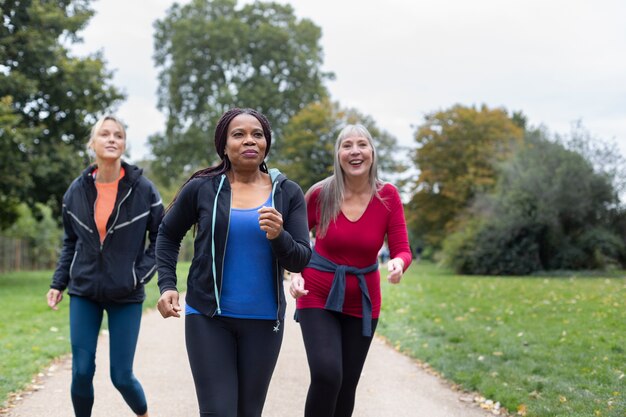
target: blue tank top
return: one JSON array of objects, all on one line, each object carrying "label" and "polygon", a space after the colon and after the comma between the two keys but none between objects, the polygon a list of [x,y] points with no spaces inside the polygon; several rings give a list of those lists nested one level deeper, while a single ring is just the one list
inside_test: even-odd
[{"label": "blue tank top", "polygon": [[[257,211],[260,207],[271,205],[271,195],[262,206],[250,209],[231,209],[230,222],[224,262],[224,271],[220,298],[221,316],[252,319],[277,319],[277,297],[275,285],[274,257],[268,240],[265,233],[259,227],[259,215]],[[200,314],[192,307],[187,304],[185,314]]]}]

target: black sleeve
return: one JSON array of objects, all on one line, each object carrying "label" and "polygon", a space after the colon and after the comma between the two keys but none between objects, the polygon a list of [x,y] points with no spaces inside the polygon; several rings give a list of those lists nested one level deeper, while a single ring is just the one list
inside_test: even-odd
[{"label": "black sleeve", "polygon": [[175,202],[166,213],[159,227],[156,242],[156,257],[158,276],[158,284],[161,294],[167,290],[177,290],[176,285],[177,281],[176,268],[181,241],[191,226],[197,222],[198,215],[197,210],[198,180],[192,180],[184,186],[176,198]]},{"label": "black sleeve", "polygon": [[144,284],[149,282],[156,272],[156,263],[155,252],[158,229],[163,217],[164,211],[162,200],[155,186],[151,183],[149,183],[150,189],[150,212],[147,225],[147,231],[149,243],[143,254],[141,265],[136,267],[139,272],[140,281]]},{"label": "black sleeve", "polygon": [[288,199],[285,203],[285,213],[282,213],[283,217],[283,230],[277,238],[270,240],[273,251],[279,262],[282,267],[291,272],[298,272],[302,271],[309,261],[311,256],[311,249],[309,241],[309,235],[306,204],[303,193],[299,186],[292,181],[287,180],[284,186],[285,197]]},{"label": "black sleeve", "polygon": [[71,218],[67,211],[65,196],[62,209],[62,215],[64,234],[62,248],[52,280],[50,288],[62,291],[66,289],[70,280],[69,272],[72,261],[74,257],[75,250],[78,237],[74,231]]}]

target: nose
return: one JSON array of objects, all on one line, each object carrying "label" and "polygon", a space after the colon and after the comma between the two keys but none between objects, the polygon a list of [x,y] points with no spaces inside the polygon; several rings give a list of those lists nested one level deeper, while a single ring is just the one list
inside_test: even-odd
[{"label": "nose", "polygon": [[256,144],[256,140],[251,136],[253,135],[246,135],[244,139],[244,144],[248,145],[252,145]]}]

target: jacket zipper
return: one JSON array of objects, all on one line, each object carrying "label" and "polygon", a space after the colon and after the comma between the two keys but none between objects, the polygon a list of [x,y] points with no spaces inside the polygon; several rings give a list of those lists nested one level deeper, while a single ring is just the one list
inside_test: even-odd
[{"label": "jacket zipper", "polygon": [[[280,267],[277,259],[275,260],[276,288],[277,302],[276,321],[276,325],[273,329],[274,332],[280,332],[280,293],[282,285],[282,278],[280,275]],[[272,197],[272,208],[276,208],[275,203],[275,193],[278,181],[274,181],[272,188],[271,199]]]},{"label": "jacket zipper", "polygon": [[[212,239],[211,250],[212,268],[214,287],[214,291],[216,302],[216,307],[217,307],[212,316],[213,317],[217,314],[221,315],[221,310],[219,296],[222,287],[220,283],[219,292],[217,286],[217,278],[215,256],[215,227],[217,216],[217,208],[219,195],[221,191],[224,181],[226,177],[225,174],[222,174],[214,202],[213,207],[211,239]],[[230,218],[230,209],[229,211],[227,231],[225,244],[227,242],[229,230]],[[222,259],[222,268],[221,272],[223,278],[223,265],[225,257],[225,250]]]},{"label": "jacket zipper", "polygon": [[[122,204],[125,202],[132,192],[133,188],[131,187],[128,192],[123,198],[120,202],[117,208],[116,216],[115,216],[114,220],[109,229],[106,230],[105,236],[101,243],[100,247],[100,251],[102,252],[104,243],[105,242],[108,235],[112,234],[116,223],[117,223],[119,216]],[[94,207],[94,216],[95,214],[95,205]]]}]

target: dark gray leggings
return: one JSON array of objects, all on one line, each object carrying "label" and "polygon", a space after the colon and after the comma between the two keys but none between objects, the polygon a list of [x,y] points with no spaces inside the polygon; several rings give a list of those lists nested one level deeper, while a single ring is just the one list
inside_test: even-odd
[{"label": "dark gray leggings", "polygon": [[[302,332],[310,370],[311,380],[305,406],[305,417],[351,417],[354,406],[356,389],[361,373],[372,339],[362,335],[362,319],[322,309],[312,308],[298,310],[298,318]],[[375,331],[378,320],[372,319],[372,332]]]},{"label": "dark gray leggings", "polygon": [[270,381],[277,361],[283,336],[282,323],[279,330],[275,331],[276,321],[217,317],[211,318],[198,314],[185,315],[186,346],[199,404],[200,416],[225,417],[261,417],[262,411]]}]

